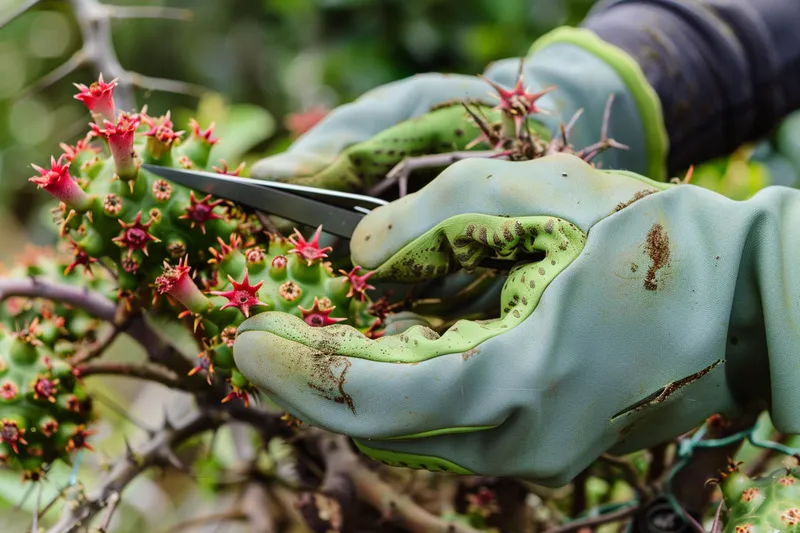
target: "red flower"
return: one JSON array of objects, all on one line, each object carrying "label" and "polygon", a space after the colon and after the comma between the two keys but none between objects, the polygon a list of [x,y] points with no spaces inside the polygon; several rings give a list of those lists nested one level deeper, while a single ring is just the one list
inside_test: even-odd
[{"label": "red flower", "polygon": [[26,445],[28,444],[23,437],[26,431],[24,428],[20,428],[17,422],[9,419],[3,419],[0,428],[0,442],[5,443],[17,454],[19,454],[18,444],[22,444]]},{"label": "red flower", "polygon": [[35,184],[44,189],[69,207],[78,211],[84,211],[88,209],[91,203],[91,199],[80,187],[70,174],[69,170],[70,162],[64,162],[67,158],[67,154],[62,154],[57,161],[51,156],[51,166],[48,170],[36,165],[31,166],[41,174],[28,179]]},{"label": "red flower", "polygon": [[202,131],[198,122],[194,118],[190,118],[190,126],[192,129],[193,135],[199,139],[201,139],[210,145],[216,144],[220,140],[217,138],[213,138],[212,135],[215,125],[216,124],[212,122],[209,126],[206,131]]},{"label": "red flower", "polygon": [[211,194],[206,195],[202,200],[197,200],[195,196],[194,191],[190,191],[190,206],[185,208],[186,213],[177,218],[191,221],[191,229],[198,225],[204,235],[206,231],[204,224],[210,220],[215,219],[221,219],[223,217],[213,212],[214,208],[223,203],[223,199],[218,199],[213,202],[210,201]]},{"label": "red flower", "polygon": [[75,268],[80,265],[84,266],[85,271],[92,275],[91,264],[97,262],[97,259],[89,256],[70,236],[69,238],[70,244],[73,248],[74,254],[73,262],[65,268],[64,275],[67,276]]},{"label": "red flower", "polygon": [[314,261],[327,257],[326,251],[332,251],[333,247],[320,248],[318,243],[322,229],[321,224],[317,229],[311,241],[306,241],[300,232],[295,228],[296,238],[292,236],[288,239],[290,243],[294,245],[294,249],[288,251],[288,253],[295,253],[307,261],[308,266],[312,265]]},{"label": "red flower", "polygon": [[544,113],[536,104],[539,99],[556,88],[555,86],[549,87],[537,93],[528,93],[523,84],[523,78],[521,71],[513,89],[507,90],[495,82],[481,76],[482,79],[487,82],[497,91],[500,102],[495,108],[505,112],[508,115],[512,116],[515,124],[516,134],[518,136],[523,122],[524,122],[529,114]]},{"label": "red flower", "polygon": [[97,114],[104,118],[111,119],[115,116],[115,107],[113,99],[113,93],[118,81],[117,78],[106,84],[101,73],[98,81],[94,82],[89,86],[81,84],[73,84],[81,91],[73,97],[83,102],[92,113]]},{"label": "red flower", "polygon": [[152,220],[146,224],[141,223],[142,212],[139,211],[133,223],[128,224],[123,221],[118,219],[119,224],[122,226],[123,230],[119,236],[111,239],[122,247],[128,249],[128,257],[130,258],[134,250],[141,250],[145,255],[149,255],[147,249],[147,245],[151,242],[159,242],[161,241],[149,233],[149,228],[153,222]]},{"label": "red flower", "polygon": [[202,313],[208,309],[210,303],[197,286],[190,275],[191,269],[186,262],[180,260],[177,266],[171,266],[165,262],[163,274],[155,279],[155,287],[160,294],[168,294],[183,305],[192,312],[197,313]]},{"label": "red flower", "polygon": [[236,282],[229,274],[228,278],[233,288],[227,291],[218,291],[210,292],[211,295],[226,297],[229,301],[220,308],[221,311],[229,307],[236,307],[240,309],[246,317],[249,317],[251,307],[260,305],[265,306],[269,305],[258,299],[257,292],[265,281],[261,281],[252,287],[249,282],[248,271],[245,269],[244,277],[241,283]]},{"label": "red flower", "polygon": [[59,145],[64,152],[67,161],[72,162],[81,152],[88,151],[94,153],[98,153],[100,148],[89,144],[94,134],[89,132],[86,137],[78,141],[74,147],[65,143],[60,143]]},{"label": "red flower", "polygon": [[355,266],[349,273],[343,270],[339,271],[346,276],[342,281],[345,283],[349,282],[351,285],[350,289],[347,295],[348,298],[352,297],[356,294],[360,294],[360,299],[363,303],[366,295],[366,290],[374,290],[375,287],[367,284],[367,279],[373,275],[376,271],[370,271],[360,276],[356,274],[363,269],[359,266]]},{"label": "red flower", "polygon": [[233,170],[229,170],[228,163],[224,160],[220,160],[223,166],[220,168],[216,166],[212,166],[212,169],[216,172],[220,174],[230,175],[235,176],[239,176],[241,172],[246,166],[245,162],[240,163],[240,164],[237,168]]},{"label": "red flower", "polygon": [[116,165],[116,173],[120,179],[132,182],[138,175],[138,166],[134,149],[134,138],[136,130],[141,124],[141,116],[137,114],[132,115],[121,111],[115,123],[104,119],[102,128],[93,122],[90,126],[95,134],[105,137],[107,141]]},{"label": "red flower", "polygon": [[346,318],[333,318],[328,315],[335,309],[335,306],[328,307],[324,309],[321,308],[319,299],[315,296],[313,308],[307,310],[299,306],[297,307],[301,311],[303,320],[310,326],[315,327],[322,327],[334,324],[346,320]]},{"label": "red flower", "polygon": [[322,106],[316,106],[306,111],[297,113],[292,113],[287,116],[284,122],[286,127],[291,133],[293,137],[298,137],[309,130],[323,119],[330,111]]},{"label": "red flower", "polygon": [[170,111],[168,111],[165,116],[160,118],[158,122],[152,121],[148,124],[152,127],[143,135],[150,137],[148,140],[148,148],[153,158],[157,159],[161,158],[163,154],[169,151],[175,142],[179,140],[184,132],[183,131],[175,132],[173,129],[173,124]]},{"label": "red flower", "polygon": [[94,448],[87,443],[87,438],[97,432],[95,431],[87,431],[84,425],[80,425],[70,437],[66,447],[66,451],[69,452],[76,450],[87,449],[94,452]]}]

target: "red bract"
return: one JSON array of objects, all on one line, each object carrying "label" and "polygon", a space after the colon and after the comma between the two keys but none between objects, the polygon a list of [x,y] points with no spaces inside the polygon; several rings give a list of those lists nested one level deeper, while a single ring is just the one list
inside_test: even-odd
[{"label": "red bract", "polygon": [[62,154],[57,161],[51,155],[51,165],[49,169],[45,169],[36,165],[31,166],[41,174],[39,176],[32,177],[28,180],[36,184],[39,188],[43,188],[70,208],[79,211],[84,211],[88,209],[91,203],[91,199],[80,187],[70,174],[69,169],[70,163],[65,161],[67,158],[66,154]]},{"label": "red bract", "polygon": [[190,220],[192,229],[198,224],[202,232],[206,233],[205,223],[213,219],[222,219],[221,216],[213,212],[214,208],[221,204],[224,200],[220,199],[210,202],[211,194],[209,194],[201,200],[197,200],[192,190],[190,193],[190,206],[185,208],[187,212],[179,217],[181,219]]},{"label": "red bract", "polygon": [[295,230],[296,236],[289,237],[288,241],[296,247],[287,253],[294,253],[306,260],[310,267],[314,261],[327,257],[326,251],[333,251],[331,246],[321,249],[318,242],[322,231],[322,226],[320,225],[315,232],[313,238],[308,242],[296,228]]},{"label": "red bract", "polygon": [[119,80],[115,79],[108,83],[104,82],[102,74],[100,74],[98,81],[93,83],[89,86],[81,84],[73,84],[81,91],[73,97],[83,102],[92,113],[104,118],[113,120],[115,113],[115,105],[113,99],[113,93],[118,81]]},{"label": "red bract", "polygon": [[523,77],[521,71],[513,89],[508,90],[493,81],[481,76],[482,79],[487,82],[496,90],[498,94],[493,96],[499,97],[500,102],[495,109],[498,109],[513,117],[517,137],[519,134],[522,124],[528,115],[536,113],[544,113],[541,109],[536,106],[536,102],[542,97],[556,88],[555,86],[549,87],[537,93],[528,93],[523,84]]},{"label": "red bract", "polygon": [[241,172],[245,167],[245,163],[243,161],[235,170],[229,170],[228,164],[224,159],[219,161],[223,164],[222,168],[216,166],[212,166],[212,169],[216,172],[220,174],[230,175],[235,176],[239,176]]},{"label": "red bract", "polygon": [[315,296],[313,308],[309,309],[305,309],[299,306],[297,308],[301,311],[303,320],[310,326],[315,327],[322,327],[334,324],[348,319],[345,318],[333,318],[329,316],[336,306],[327,307],[324,309],[321,308],[319,299]]},{"label": "red bract", "polygon": [[258,299],[257,292],[265,282],[261,281],[253,286],[250,285],[248,271],[245,269],[244,277],[241,283],[236,282],[229,274],[228,278],[233,288],[227,291],[216,291],[210,292],[211,295],[226,297],[229,301],[220,308],[221,311],[229,307],[236,307],[240,309],[246,317],[250,317],[250,308],[256,306],[267,306],[268,304],[262,302]]},{"label": "red bract", "polygon": [[162,155],[170,150],[175,142],[180,139],[184,132],[183,131],[175,132],[173,129],[173,123],[171,120],[171,113],[168,111],[164,117],[162,117],[157,121],[153,120],[148,122],[151,127],[144,135],[150,137],[148,140],[148,150],[153,158],[158,159],[162,157]]},{"label": "red bract", "polygon": [[84,425],[82,425],[77,427],[74,433],[70,436],[65,451],[70,452],[75,450],[86,449],[94,452],[94,448],[88,444],[87,439],[90,436],[96,433],[96,431],[87,431]]},{"label": "red bract", "polygon": [[355,266],[349,273],[343,270],[339,271],[346,276],[342,281],[345,283],[349,282],[351,285],[350,289],[346,296],[350,298],[358,294],[360,295],[360,300],[363,302],[366,296],[366,290],[374,290],[375,287],[367,284],[368,278],[375,274],[375,271],[370,271],[363,275],[360,276],[356,274],[362,270],[362,266]]},{"label": "red bract", "polygon": [[73,247],[74,255],[73,262],[65,268],[64,273],[65,276],[69,274],[73,269],[80,265],[84,266],[85,271],[92,275],[93,275],[91,268],[91,263],[96,263],[97,259],[90,256],[69,236],[70,245]]},{"label": "red bract", "polygon": [[56,379],[51,380],[43,377],[37,379],[33,387],[34,395],[34,399],[46,399],[51,403],[55,403],[56,388],[60,380]]},{"label": "red bract", "polygon": [[89,143],[94,135],[90,132],[85,138],[78,141],[74,147],[61,142],[59,145],[63,151],[67,161],[72,162],[81,152],[88,151],[94,153],[99,152],[99,147],[91,146]]},{"label": "red bract", "polygon": [[103,136],[107,141],[116,165],[116,174],[121,179],[130,182],[133,189],[133,181],[137,177],[139,166],[136,162],[136,155],[134,149],[134,138],[136,130],[141,125],[141,117],[136,114],[132,115],[121,111],[115,124],[105,119],[102,129],[97,123],[89,124],[93,132],[97,135]]},{"label": "red bract", "polygon": [[26,430],[24,428],[20,428],[17,422],[9,419],[3,419],[0,428],[0,442],[5,443],[17,454],[19,454],[18,444],[28,445],[23,436]]},{"label": "red bract", "polygon": [[199,289],[190,275],[191,269],[188,265],[188,258],[178,262],[178,265],[172,266],[165,262],[163,274],[155,279],[155,287],[160,294],[167,294],[185,306],[190,312],[199,313],[206,311],[209,307],[209,302]]},{"label": "red bract", "polygon": [[193,117],[190,121],[190,126],[192,129],[193,135],[199,139],[201,139],[210,145],[216,144],[220,140],[217,138],[213,138],[212,135],[215,125],[216,124],[212,122],[209,126],[206,131],[202,131],[198,123]]},{"label": "red bract", "polygon": [[330,111],[322,106],[317,106],[302,112],[289,114],[285,120],[285,125],[292,134],[293,137],[298,137],[309,130],[323,119]]},{"label": "red bract", "polygon": [[141,222],[142,212],[139,211],[133,223],[128,224],[121,220],[117,220],[123,229],[122,233],[117,237],[111,239],[122,247],[128,249],[128,257],[130,258],[134,250],[141,250],[146,255],[148,255],[147,245],[151,242],[159,242],[161,241],[149,233],[149,228],[153,222],[152,220],[146,224]]}]

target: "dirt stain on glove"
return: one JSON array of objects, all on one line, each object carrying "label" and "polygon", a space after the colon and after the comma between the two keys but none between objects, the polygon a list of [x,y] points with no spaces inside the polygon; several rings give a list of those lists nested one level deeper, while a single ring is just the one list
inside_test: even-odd
[{"label": "dirt stain on glove", "polygon": [[644,280],[644,289],[654,291],[658,290],[658,283],[656,279],[656,273],[668,264],[670,256],[669,238],[661,224],[656,223],[651,228],[648,233],[646,238],[645,249],[651,260],[651,264]]}]

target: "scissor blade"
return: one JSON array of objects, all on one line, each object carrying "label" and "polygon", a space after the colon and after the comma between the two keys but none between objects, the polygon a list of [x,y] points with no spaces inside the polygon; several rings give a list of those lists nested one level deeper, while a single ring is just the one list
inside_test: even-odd
[{"label": "scissor blade", "polygon": [[261,182],[255,179],[251,184],[245,177],[230,181],[231,176],[205,172],[184,170],[144,164],[144,169],[172,182],[225,199],[271,214],[306,225],[315,227],[321,224],[325,232],[344,238],[350,239],[355,228],[366,213],[339,206],[278,188],[261,187]]}]

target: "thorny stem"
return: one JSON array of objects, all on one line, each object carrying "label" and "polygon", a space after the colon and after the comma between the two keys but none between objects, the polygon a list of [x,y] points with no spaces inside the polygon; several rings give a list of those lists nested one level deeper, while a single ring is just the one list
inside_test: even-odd
[{"label": "thorny stem", "polygon": [[131,377],[143,379],[161,384],[174,389],[179,389],[183,388],[181,381],[173,374],[157,369],[144,366],[131,365],[112,363],[98,363],[94,364],[77,366],[75,370],[81,378],[94,375],[111,375]]},{"label": "thorny stem", "polygon": [[627,507],[608,513],[586,519],[573,521],[561,526],[544,531],[544,533],[569,533],[586,528],[593,529],[601,525],[626,519],[634,514],[640,509],[640,505],[635,505]]},{"label": "thorny stem", "polygon": [[390,521],[398,523],[412,533],[426,533],[435,531],[453,533],[479,533],[476,529],[461,523],[448,521],[432,514],[405,495],[399,494],[392,486],[385,482],[372,470],[350,448],[345,436],[333,436],[322,441],[321,452],[328,468],[320,492],[324,491],[335,498],[345,496],[349,492],[348,485],[352,486],[353,493],[380,512]]},{"label": "thorny stem", "polygon": [[117,327],[112,327],[111,331],[101,340],[95,342],[81,351],[78,351],[68,362],[74,366],[86,363],[91,360],[103,354],[106,349],[116,340],[120,333],[120,329]]},{"label": "thorny stem", "polygon": [[401,161],[387,173],[386,178],[369,189],[366,194],[372,196],[378,196],[397,182],[400,191],[399,196],[403,198],[407,193],[409,175],[414,171],[420,169],[442,167],[469,158],[491,158],[504,159],[508,158],[501,153],[490,151],[460,151],[406,158]]},{"label": "thorny stem", "polygon": [[199,526],[205,526],[211,524],[225,522],[246,520],[247,516],[238,508],[234,508],[223,512],[197,517],[183,521],[161,531],[164,533],[178,533],[187,530],[193,530]]},{"label": "thorny stem", "polygon": [[602,454],[599,459],[620,469],[626,482],[638,493],[639,498],[643,501],[649,500],[652,496],[652,491],[641,479],[633,466],[628,460],[607,454]]},{"label": "thorny stem", "polygon": [[209,430],[215,429],[225,422],[226,416],[221,411],[207,411],[192,415],[189,420],[176,429],[166,427],[152,437],[140,452],[114,464],[105,481],[95,493],[75,506],[66,506],[63,514],[58,522],[48,530],[48,533],[71,533],[79,529],[99,511],[117,501],[124,488],[143,471],[168,459],[168,455],[172,449],[191,437]]},{"label": "thorny stem", "polygon": [[[96,0],[68,0],[73,9],[74,15],[79,25],[83,43],[81,48],[76,52],[63,64],[21,92],[16,98],[21,99],[46,88],[84,66],[91,65],[107,79],[118,79],[118,85],[114,95],[119,109],[134,110],[134,88],[163,91],[197,96],[205,92],[203,88],[183,82],[145,76],[125,70],[120,63],[115,51],[111,29],[111,21],[115,18],[123,18],[142,17],[187,20],[185,10],[155,7],[151,8],[107,6]],[[12,13],[12,19],[39,2],[27,2],[18,12]]]}]

